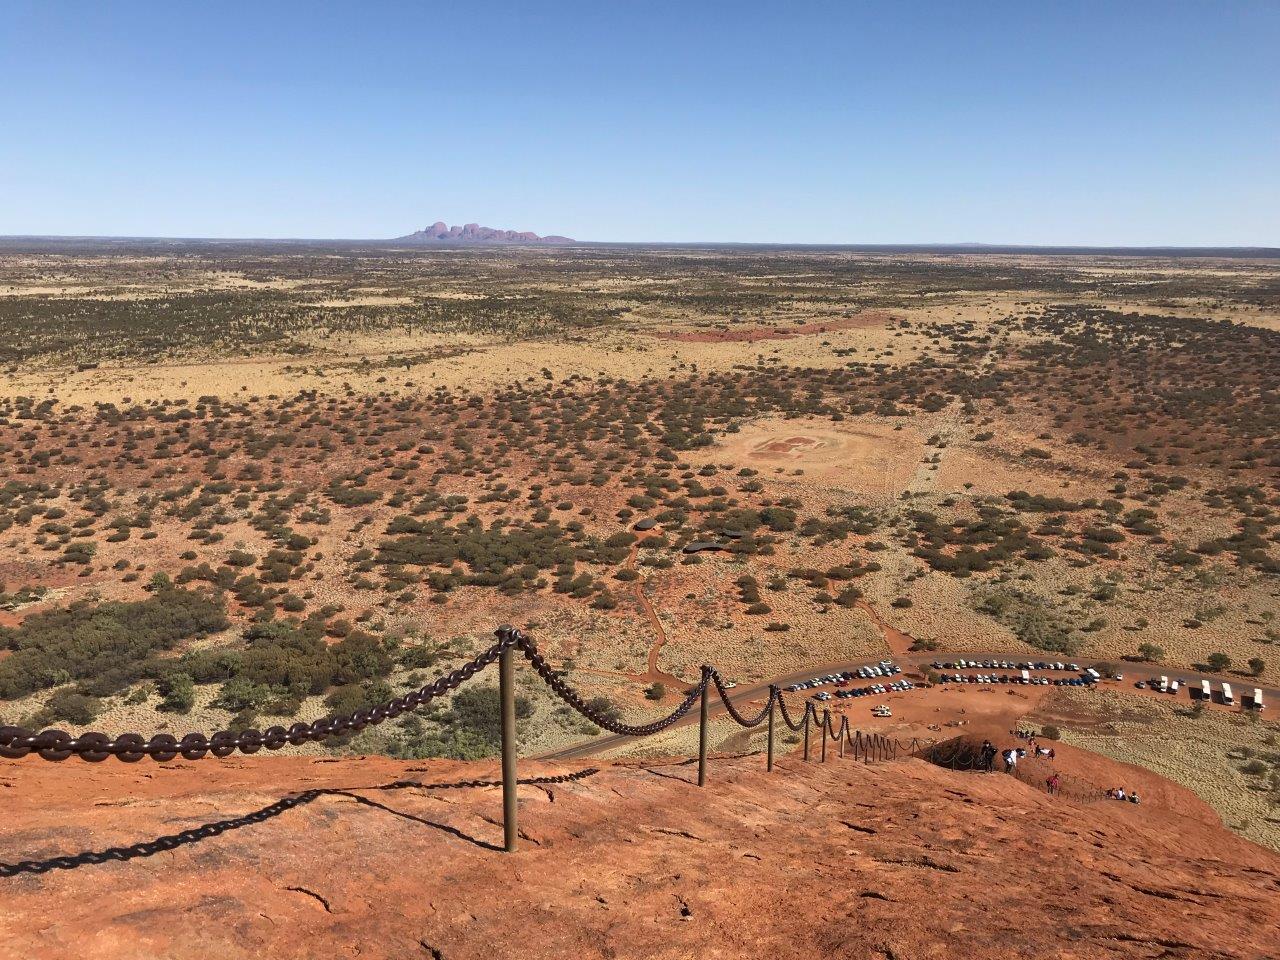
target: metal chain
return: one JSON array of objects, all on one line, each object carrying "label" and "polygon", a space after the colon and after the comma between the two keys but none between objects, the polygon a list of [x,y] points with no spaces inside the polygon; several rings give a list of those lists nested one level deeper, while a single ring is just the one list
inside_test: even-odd
[{"label": "metal chain", "polygon": [[263,748],[277,750],[285,746],[321,741],[376,725],[419,707],[457,688],[496,661],[504,650],[515,647],[520,633],[513,628],[503,627],[497,631],[498,642],[460,667],[417,690],[370,708],[329,716],[310,723],[296,723],[288,727],[274,726],[264,730],[220,731],[210,736],[194,732],[178,738],[170,734],[156,733],[148,739],[137,733],[125,733],[113,738],[98,732],[90,732],[74,737],[62,730],[47,730],[37,733],[18,727],[0,727],[0,758],[21,759],[34,751],[45,760],[60,761],[74,755],[91,762],[99,762],[113,756],[125,762],[135,762],[147,757],[162,762],[181,757],[188,760],[198,760],[210,755],[221,759],[237,752],[252,754]]},{"label": "metal chain", "polygon": [[666,717],[643,724],[633,725],[624,723],[593,708],[569,685],[561,679],[538,650],[531,638],[517,630],[513,630],[515,645],[521,650],[533,669],[554,693],[570,706],[596,725],[613,733],[627,736],[644,737],[663,731],[685,716],[705,690],[708,682],[708,674],[705,670],[699,683],[689,691],[680,705]]},{"label": "metal chain", "polygon": [[[161,762],[181,757],[192,761],[209,756],[224,758],[238,752],[246,754],[321,741],[364,729],[419,707],[461,686],[495,662],[505,650],[518,648],[551,691],[594,724],[620,736],[647,737],[667,729],[684,717],[712,683],[729,716],[742,727],[756,727],[767,719],[771,705],[777,701],[785,725],[798,732],[810,716],[818,717],[811,701],[807,701],[799,721],[792,718],[780,690],[771,689],[769,698],[755,718],[746,718],[734,705],[716,668],[704,667],[701,681],[689,691],[674,711],[665,717],[642,724],[628,724],[591,705],[557,674],[527,634],[507,625],[496,630],[497,642],[468,662],[421,688],[373,707],[326,717],[313,722],[271,727],[266,730],[219,731],[210,736],[195,731],[180,738],[159,732],[146,739],[139,733],[125,733],[112,738],[100,732],[87,732],[75,737],[63,730],[49,729],[37,733],[17,726],[0,726],[0,758],[19,759],[34,752],[45,760],[60,761],[73,755],[94,763],[113,757],[132,763],[148,757]],[[840,730],[834,729],[829,711],[818,724],[833,741],[850,735],[848,716],[842,716]]]},{"label": "metal chain", "polygon": [[766,720],[773,700],[773,691],[758,715],[753,720],[748,720],[739,712],[730,699],[722,678],[717,670],[712,666],[710,673],[720,699],[729,715],[741,726],[750,728],[758,726]]},{"label": "metal chain", "polygon": [[794,722],[792,720],[785,699],[779,690],[777,696],[777,701],[779,705],[782,719],[784,723],[790,730],[798,732],[804,725],[813,708],[811,702],[806,700],[803,712],[799,720]]}]

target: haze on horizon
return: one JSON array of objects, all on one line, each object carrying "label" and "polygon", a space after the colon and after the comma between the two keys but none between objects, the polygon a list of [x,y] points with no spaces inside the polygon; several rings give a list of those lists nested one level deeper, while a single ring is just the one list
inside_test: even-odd
[{"label": "haze on horizon", "polygon": [[467,6],[378,2],[350,11],[298,3],[173,6],[150,2],[44,4],[23,0],[8,6],[0,56],[6,134],[0,144],[0,234],[391,239],[439,219],[600,241],[683,241],[856,244],[978,242],[992,244],[1136,246],[1280,246],[1280,7],[1269,3],[1031,6],[1006,3],[971,9],[938,2],[891,8],[862,4],[653,3],[634,10],[568,2],[546,11],[503,2]]}]

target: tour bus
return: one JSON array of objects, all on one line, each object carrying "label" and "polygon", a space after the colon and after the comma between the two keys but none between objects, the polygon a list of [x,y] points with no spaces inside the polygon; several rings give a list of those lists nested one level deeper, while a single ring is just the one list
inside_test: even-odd
[{"label": "tour bus", "polygon": [[1211,701],[1212,697],[1210,680],[1202,680],[1201,683],[1200,694],[1200,698],[1205,701]]},{"label": "tour bus", "polygon": [[1093,667],[1086,669],[1085,673],[1096,682],[1101,680],[1101,674],[1095,669]]},{"label": "tour bus", "polygon": [[1167,692],[1169,685],[1168,676],[1162,675],[1159,680],[1157,689],[1161,692]]},{"label": "tour bus", "polygon": [[1179,681],[1175,679],[1170,683],[1169,688],[1169,692],[1176,695],[1179,688]]},{"label": "tour bus", "polygon": [[1233,705],[1235,701],[1231,687],[1229,683],[1224,682],[1222,685],[1222,702],[1226,705]]},{"label": "tour bus", "polygon": [[1260,688],[1254,688],[1252,696],[1251,702],[1246,705],[1252,709],[1261,712],[1264,708],[1262,692]]},{"label": "tour bus", "polygon": [[1029,670],[1025,669],[1021,669],[1021,682],[1025,684],[1030,683],[1031,678]]}]

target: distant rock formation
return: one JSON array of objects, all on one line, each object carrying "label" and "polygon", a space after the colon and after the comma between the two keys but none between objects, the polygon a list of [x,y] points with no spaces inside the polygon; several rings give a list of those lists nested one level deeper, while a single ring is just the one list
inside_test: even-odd
[{"label": "distant rock formation", "polygon": [[540,236],[533,232],[505,230],[481,226],[475,223],[450,226],[442,221],[438,221],[429,227],[395,239],[402,242],[421,243],[438,243],[539,244],[562,245],[575,243],[573,239],[559,235]]}]

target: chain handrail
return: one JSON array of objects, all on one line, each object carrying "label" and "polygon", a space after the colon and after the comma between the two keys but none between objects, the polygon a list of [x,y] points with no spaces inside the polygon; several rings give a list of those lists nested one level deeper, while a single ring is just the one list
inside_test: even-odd
[{"label": "chain handrail", "polygon": [[517,645],[520,632],[505,626],[497,631],[499,641],[455,670],[418,689],[373,707],[325,717],[309,723],[295,723],[289,727],[273,726],[265,730],[219,731],[210,736],[197,732],[188,733],[180,739],[171,734],[155,733],[148,739],[137,733],[125,733],[112,738],[100,732],[88,732],[75,737],[63,730],[49,729],[36,733],[16,726],[0,727],[0,758],[22,759],[33,751],[46,760],[60,761],[74,755],[91,762],[100,762],[114,756],[125,762],[135,762],[147,757],[163,762],[180,757],[194,761],[209,755],[222,759],[238,751],[251,755],[264,747],[269,750],[323,740],[364,729],[421,706],[461,686],[498,659],[502,652]]},{"label": "chain handrail", "polygon": [[776,692],[776,701],[779,706],[782,719],[785,725],[794,732],[800,731],[814,711],[811,701],[806,700],[802,714],[798,721],[792,721],[786,702],[780,691]]},{"label": "chain handrail", "polygon": [[553,693],[595,725],[618,735],[647,738],[668,728],[688,714],[712,683],[728,715],[738,724],[751,729],[767,721],[772,705],[778,704],[784,725],[797,732],[811,721],[818,723],[826,737],[838,742],[843,738],[858,752],[883,758],[890,754],[880,741],[858,731],[854,740],[847,716],[842,715],[839,730],[834,728],[829,710],[820,720],[812,701],[806,701],[800,718],[794,720],[780,689],[773,687],[759,714],[749,719],[734,705],[718,669],[705,666],[701,680],[688,690],[683,700],[668,716],[640,724],[628,724],[594,707],[557,673],[527,634],[505,625],[496,631],[497,642],[459,667],[418,689],[369,708],[327,716],[309,723],[237,731],[225,730],[208,735],[194,731],[181,737],[159,732],[148,737],[132,732],[111,737],[97,731],[73,736],[64,730],[50,729],[36,732],[17,726],[0,726],[0,759],[19,759],[33,753],[49,761],[60,761],[75,755],[91,763],[114,757],[129,763],[148,757],[161,763],[178,757],[195,761],[210,756],[223,759],[239,751],[246,754],[324,740],[359,731],[426,704],[464,684],[498,660],[504,651],[518,649]]},{"label": "chain handrail", "polygon": [[766,720],[774,697],[772,692],[758,715],[752,720],[748,720],[739,712],[730,699],[722,678],[717,670],[713,667],[710,671],[710,676],[714,683],[717,693],[729,716],[742,727],[753,728],[758,726]]},{"label": "chain handrail", "polygon": [[[700,680],[669,715],[644,723],[632,725],[617,718],[611,703],[605,710],[587,700],[553,668],[530,637],[514,627],[502,626],[495,631],[497,642],[457,668],[421,688],[372,707],[284,727],[186,734],[180,739],[169,733],[154,733],[149,739],[132,732],[111,737],[96,731],[73,736],[64,730],[49,729],[37,732],[14,726],[0,726],[0,759],[21,759],[33,753],[48,761],[62,761],[74,755],[93,763],[113,757],[133,763],[147,757],[159,762],[175,759],[225,758],[239,751],[245,754],[319,741],[358,731],[417,708],[461,686],[489,666],[498,662],[502,737],[502,774],[505,851],[514,851],[518,843],[516,753],[514,656],[517,649],[553,693],[596,726],[625,737],[648,737],[668,729],[700,704],[698,785],[705,785],[708,748],[708,696],[712,685],[728,717],[743,727],[754,728],[768,721],[767,771],[774,767],[775,705],[779,708],[784,724],[793,731],[804,729],[804,760],[809,761],[809,726],[814,722],[821,728],[821,760],[826,761],[828,738],[838,743],[843,757],[846,745],[852,746],[854,759],[897,759],[899,741],[853,730],[845,713],[835,729],[829,708],[819,717],[813,702],[807,699],[800,720],[793,720],[779,686],[770,684],[764,705],[756,716],[748,718],[737,709],[717,668],[704,664]],[[546,782],[571,782],[586,774],[544,778]],[[175,843],[190,842],[185,834],[160,840]],[[41,867],[35,861],[18,865],[15,870]],[[301,801],[285,800],[276,805],[282,810]],[[327,791],[312,791],[307,795],[312,799]],[[211,827],[189,832],[193,838]],[[145,855],[154,844],[140,846]],[[917,741],[912,740],[912,753],[918,750]],[[115,850],[100,855],[113,858]]]}]

